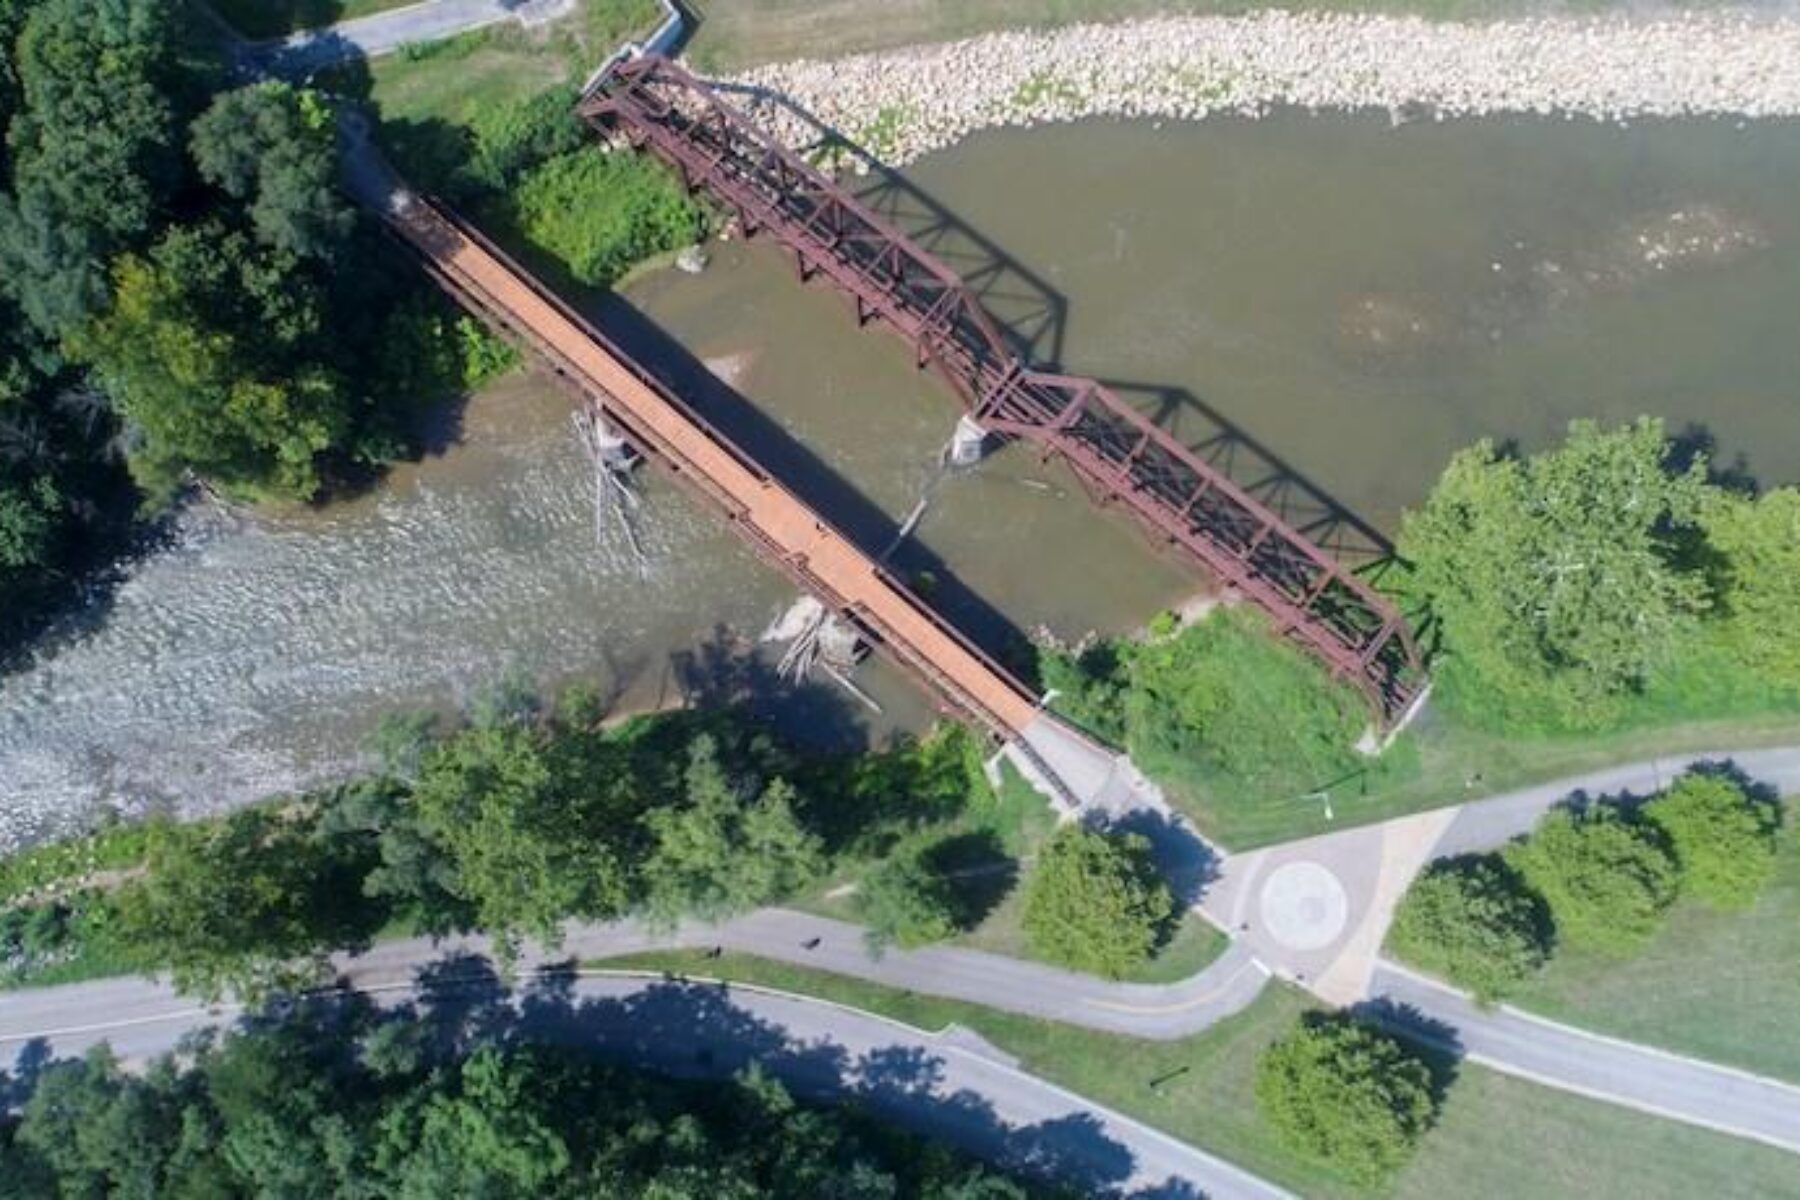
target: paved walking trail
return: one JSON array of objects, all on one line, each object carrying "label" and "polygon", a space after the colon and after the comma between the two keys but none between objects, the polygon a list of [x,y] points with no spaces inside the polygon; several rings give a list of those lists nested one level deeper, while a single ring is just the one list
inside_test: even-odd
[{"label": "paved walking trail", "polygon": [[[595,1046],[604,1054],[655,1070],[725,1078],[756,1060],[804,1097],[855,1099],[905,1126],[947,1140],[995,1161],[1051,1175],[1090,1194],[1191,1195],[1194,1187],[1219,1200],[1275,1200],[1289,1193],[1133,1119],[1024,1072],[964,1030],[929,1032],[822,1001],[763,989],[668,982],[639,974],[583,972],[550,988],[525,990],[505,998],[524,1031],[536,1040]],[[239,1008],[202,1008],[149,981],[129,979],[8,996],[0,1029],[0,1062],[9,1065],[27,1040],[58,1056],[73,1056],[104,1040],[127,1062],[139,1063],[173,1050],[184,1034],[237,1019]],[[428,1008],[447,999],[494,1002],[492,977],[476,970],[465,984],[437,982],[427,989],[409,979],[368,991],[385,1007],[413,1004]],[[40,1013],[35,1028],[18,1018],[19,1000]],[[84,1010],[92,998],[103,998],[104,1017],[89,1020]],[[66,1011],[56,1003],[67,996],[78,1002]]]},{"label": "paved walking trail", "polygon": [[1370,992],[1409,1012],[1392,1022],[1479,1063],[1535,1082],[1800,1153],[1800,1088],[1772,1079],[1588,1032],[1505,1006],[1481,1008],[1457,990],[1385,960],[1376,969]]},{"label": "paved walking trail", "polygon": [[406,45],[428,43],[512,20],[529,27],[565,16],[574,11],[579,0],[427,0],[269,41],[236,40],[236,55],[246,70],[298,78],[355,57],[381,57]]}]

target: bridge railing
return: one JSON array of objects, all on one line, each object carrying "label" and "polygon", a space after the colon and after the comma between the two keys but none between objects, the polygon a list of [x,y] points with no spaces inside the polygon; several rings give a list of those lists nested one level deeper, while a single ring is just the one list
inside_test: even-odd
[{"label": "bridge railing", "polygon": [[1386,721],[1401,716],[1425,684],[1425,670],[1406,622],[1389,601],[1228,477],[1096,381],[1032,371],[1020,363],[977,298],[951,270],[677,64],[656,54],[620,63],[588,92],[578,109],[585,119],[668,161],[690,188],[703,189],[732,209],[748,234],[764,233],[794,253],[802,276],[823,275],[851,296],[860,322],[878,316],[915,345],[921,366],[930,363],[944,375],[979,421],[998,433],[1028,439],[1061,455],[1096,497],[1120,502],[1159,537],[1178,545],[1226,583],[1269,612],[1277,628],[1360,689]]},{"label": "bridge railing", "polygon": [[[800,587],[858,626],[872,640],[930,683],[937,693],[1006,737],[1019,731],[918,647],[875,607],[850,601],[805,558],[776,542],[758,525],[746,501],[709,475],[703,466],[634,415],[631,405],[623,403],[539,328],[456,266],[456,252],[464,241],[503,267],[512,280],[529,291],[673,411],[696,432],[727,454],[758,487],[781,487],[757,461],[477,229],[432,202],[418,197],[386,214],[391,228],[417,251],[430,273],[469,307],[514,333],[592,403],[599,405],[641,450],[673,467],[677,476],[702,492],[725,512],[733,528]],[[889,571],[871,562],[876,580],[893,599],[909,612],[964,653],[985,673],[1028,703],[1034,693]],[[850,539],[813,513],[821,528],[846,545]]]}]

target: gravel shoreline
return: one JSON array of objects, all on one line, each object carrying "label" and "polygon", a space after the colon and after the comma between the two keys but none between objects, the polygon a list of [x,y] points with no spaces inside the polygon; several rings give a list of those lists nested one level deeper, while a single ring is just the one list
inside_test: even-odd
[{"label": "gravel shoreline", "polygon": [[[804,60],[747,71],[734,82],[783,95],[890,164],[901,164],[983,129],[1103,116],[1196,120],[1214,114],[1259,115],[1277,106],[1391,112],[1396,120],[1498,114],[1585,116],[1604,120],[1702,115],[1754,118],[1800,116],[1800,18],[1742,12],[1680,15],[1662,18],[1536,18],[1460,24],[1398,17],[1267,12],[1238,17],[1163,18],[1130,23],[987,35],[959,42],[817,62]],[[764,115],[784,138],[804,144],[810,131],[772,107]]]}]

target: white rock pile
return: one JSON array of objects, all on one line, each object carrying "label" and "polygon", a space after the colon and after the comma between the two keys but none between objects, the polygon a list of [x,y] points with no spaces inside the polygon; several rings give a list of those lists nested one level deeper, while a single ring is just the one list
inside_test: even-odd
[{"label": "white rock pile", "polygon": [[[890,163],[902,163],[982,129],[1102,116],[1196,120],[1215,113],[1257,115],[1284,104],[1316,109],[1383,109],[1402,116],[1446,117],[1481,114],[1576,114],[1602,119],[1720,114],[1756,118],[1800,115],[1800,17],[1742,12],[1599,18],[1544,17],[1480,23],[1447,23],[1373,15],[1270,12],[1234,17],[1173,18],[990,35],[953,43],[823,61],[800,61],[756,69],[737,81],[784,95]],[[794,118],[773,116],[785,141],[806,142],[811,134]]]}]

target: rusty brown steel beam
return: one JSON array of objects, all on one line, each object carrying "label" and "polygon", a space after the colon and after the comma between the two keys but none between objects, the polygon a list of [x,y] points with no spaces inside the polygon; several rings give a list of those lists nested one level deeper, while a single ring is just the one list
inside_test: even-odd
[{"label": "rusty brown steel beam", "polygon": [[[631,143],[669,162],[691,188],[704,190],[735,212],[746,229],[768,234],[853,298],[861,321],[877,316],[914,344],[918,359],[934,363],[971,411],[998,433],[1036,442],[1063,457],[1095,496],[1118,501],[1157,536],[1180,546],[1223,582],[1268,611],[1279,629],[1319,657],[1334,674],[1352,679],[1386,719],[1398,716],[1425,683],[1425,671],[1405,621],[1391,603],[1251,494],[1107,389],[1090,379],[1030,371],[1013,353],[985,308],[954,272],[675,63],[653,54],[620,64],[580,106],[580,115],[598,127],[620,130]],[[830,210],[835,233],[824,237],[817,218]]]}]

